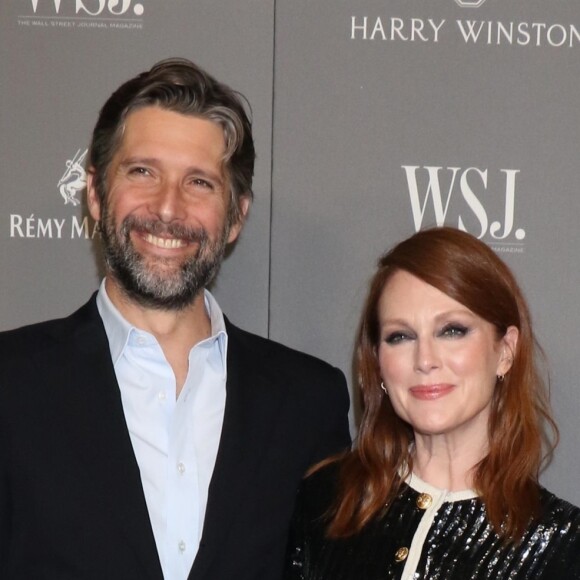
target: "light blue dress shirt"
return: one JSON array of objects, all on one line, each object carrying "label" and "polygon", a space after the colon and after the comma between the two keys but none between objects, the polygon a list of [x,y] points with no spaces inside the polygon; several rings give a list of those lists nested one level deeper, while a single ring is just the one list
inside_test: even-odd
[{"label": "light blue dress shirt", "polygon": [[176,398],[175,376],[155,336],[129,324],[110,301],[102,282],[97,297],[97,306],[107,334],[113,363],[120,389],[124,413],[140,472],[145,497],[165,580],[186,580],[199,547],[207,502],[209,485],[215,464],[225,409],[227,338],[223,314],[212,295],[205,290],[205,306],[211,321],[211,336],[195,345],[190,351],[188,374],[180,395]]}]

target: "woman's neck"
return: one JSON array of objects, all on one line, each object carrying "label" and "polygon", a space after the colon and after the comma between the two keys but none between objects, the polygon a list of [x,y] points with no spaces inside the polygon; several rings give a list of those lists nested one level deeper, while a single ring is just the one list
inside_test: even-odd
[{"label": "woman's neck", "polygon": [[424,436],[416,433],[413,457],[413,472],[422,480],[435,487],[452,491],[461,491],[473,488],[473,469],[485,456],[487,452],[487,440],[477,442],[443,435],[439,436]]}]

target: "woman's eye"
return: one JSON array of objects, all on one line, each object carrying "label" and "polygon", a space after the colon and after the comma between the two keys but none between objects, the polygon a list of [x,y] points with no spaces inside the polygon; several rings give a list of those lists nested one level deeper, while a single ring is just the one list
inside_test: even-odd
[{"label": "woman's eye", "polygon": [[448,324],[440,331],[440,335],[445,337],[456,338],[465,336],[469,331],[469,329],[463,325],[459,324]]},{"label": "woman's eye", "polygon": [[385,338],[385,342],[389,345],[396,345],[401,343],[411,338],[406,332],[397,331],[388,334]]}]

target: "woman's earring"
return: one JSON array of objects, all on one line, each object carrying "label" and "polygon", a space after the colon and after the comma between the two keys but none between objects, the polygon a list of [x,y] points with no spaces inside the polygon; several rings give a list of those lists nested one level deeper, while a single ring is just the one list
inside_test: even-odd
[{"label": "woman's earring", "polygon": [[501,374],[499,375],[497,375],[497,381],[501,383],[502,382],[504,381],[505,375]]},{"label": "woman's earring", "polygon": [[384,391],[387,396],[389,396],[388,392],[384,384],[384,382],[381,382],[381,386],[380,384],[382,390]]}]

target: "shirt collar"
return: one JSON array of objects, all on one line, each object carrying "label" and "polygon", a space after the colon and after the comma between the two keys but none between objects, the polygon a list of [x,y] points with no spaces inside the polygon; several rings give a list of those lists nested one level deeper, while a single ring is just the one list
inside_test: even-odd
[{"label": "shirt collar", "polygon": [[[112,361],[115,365],[125,349],[132,334],[145,332],[130,324],[121,314],[109,298],[105,286],[105,279],[102,280],[96,299],[97,307],[107,334]],[[217,342],[222,365],[225,373],[226,365],[228,337],[223,313],[216,300],[208,290],[204,289],[204,304],[210,320],[211,328],[211,335],[197,344],[205,344]]]}]

